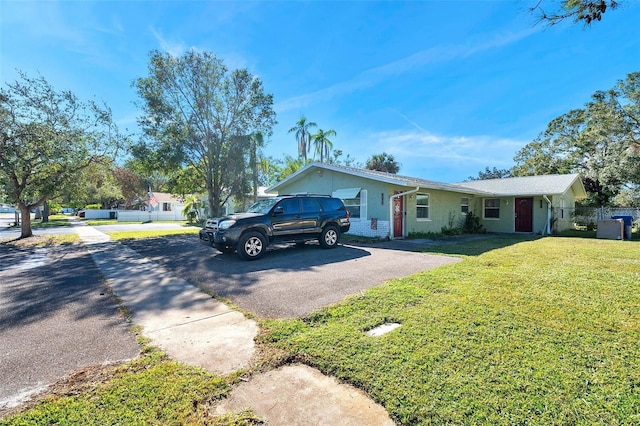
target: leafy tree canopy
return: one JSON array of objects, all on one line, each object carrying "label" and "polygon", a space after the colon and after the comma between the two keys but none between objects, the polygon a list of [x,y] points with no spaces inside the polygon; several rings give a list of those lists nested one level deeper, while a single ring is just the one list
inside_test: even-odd
[{"label": "leafy tree canopy", "polygon": [[604,13],[608,10],[616,9],[622,2],[619,0],[564,0],[560,1],[548,0],[539,0],[530,10],[538,15],[539,20],[550,25],[554,25],[566,19],[572,19],[577,23],[581,22],[587,26],[596,21],[600,21]]},{"label": "leafy tree canopy", "polygon": [[479,171],[477,177],[470,176],[467,180],[478,180],[495,179],[508,178],[512,176],[511,170],[507,169],[499,169],[495,167],[491,169],[487,166],[484,171]]},{"label": "leafy tree canopy", "polygon": [[113,122],[110,108],[92,101],[82,102],[71,91],[57,91],[43,77],[31,78],[20,71],[20,79],[0,89],[0,183],[10,201],[18,204],[22,217],[21,239],[32,235],[30,211],[43,205],[79,177],[80,172],[91,165],[115,156],[124,139]]},{"label": "leafy tree canopy", "polygon": [[148,76],[137,80],[133,83],[140,97],[143,114],[138,120],[147,138],[137,146],[143,152],[154,153],[150,158],[156,163],[158,168],[180,168],[187,165],[191,166],[200,180],[204,182],[208,197],[209,212],[216,217],[219,213],[220,208],[229,197],[240,194],[246,189],[247,167],[251,150],[251,135],[259,132],[268,137],[275,122],[272,95],[264,93],[262,82],[244,69],[229,71],[221,60],[212,53],[191,50],[178,58],[156,51],[151,52]]},{"label": "leafy tree canopy", "polygon": [[596,205],[608,205],[621,191],[640,185],[640,72],[635,72],[628,75],[626,79],[620,81],[610,90],[596,92],[584,108],[573,110],[551,121],[544,132],[518,152],[514,159],[516,164],[512,171],[514,175],[527,175],[565,173],[580,173],[587,189],[591,196],[591,202]]},{"label": "leafy tree canopy", "polygon": [[383,153],[374,155],[367,160],[365,167],[370,170],[375,170],[393,174],[397,174],[400,170],[400,166],[392,154],[388,154],[384,151]]}]

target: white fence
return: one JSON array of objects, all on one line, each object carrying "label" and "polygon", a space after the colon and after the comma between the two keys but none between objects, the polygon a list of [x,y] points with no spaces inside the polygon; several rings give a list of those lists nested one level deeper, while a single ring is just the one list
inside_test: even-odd
[{"label": "white fence", "polygon": [[614,216],[632,216],[635,223],[636,222],[640,221],[640,208],[597,207],[576,207],[574,212],[575,216],[575,223],[579,225],[595,224],[600,220],[610,219]]},{"label": "white fence", "polygon": [[118,222],[145,222],[150,220],[153,221],[182,221],[188,219],[179,211],[153,211],[127,210],[119,210],[117,213]]}]

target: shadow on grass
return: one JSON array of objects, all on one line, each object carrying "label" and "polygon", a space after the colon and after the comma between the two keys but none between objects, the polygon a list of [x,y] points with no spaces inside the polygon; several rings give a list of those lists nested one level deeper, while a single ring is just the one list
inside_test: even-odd
[{"label": "shadow on grass", "polygon": [[526,241],[533,241],[544,237],[537,235],[497,235],[476,236],[465,238],[454,239],[447,241],[434,241],[425,247],[421,247],[420,251],[437,254],[464,256],[478,256],[482,254],[496,249],[500,249]]}]

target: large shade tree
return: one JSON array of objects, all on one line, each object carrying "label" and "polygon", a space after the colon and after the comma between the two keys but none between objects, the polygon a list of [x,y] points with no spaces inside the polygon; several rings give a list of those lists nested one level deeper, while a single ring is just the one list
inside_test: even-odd
[{"label": "large shade tree", "polygon": [[110,108],[92,101],[82,102],[71,91],[58,91],[42,76],[33,78],[21,72],[19,79],[0,89],[0,183],[11,202],[16,203],[21,213],[21,239],[32,236],[30,211],[42,206],[49,200],[57,196],[87,168],[91,165],[114,157],[123,139],[113,122]]},{"label": "large shade tree", "polygon": [[630,74],[610,90],[596,92],[583,108],[573,110],[551,121],[544,132],[540,134],[536,140],[528,144],[516,154],[513,175],[531,175],[575,172],[582,175],[587,190],[594,205],[608,205],[615,196],[626,188],[633,188],[640,184],[640,72]]},{"label": "large shade tree", "polygon": [[215,216],[219,214],[220,208],[229,197],[239,194],[244,188],[248,158],[251,147],[250,135],[260,132],[268,137],[275,122],[272,95],[264,93],[262,82],[245,69],[230,71],[214,53],[191,50],[178,57],[156,51],[151,51],[148,76],[135,80],[134,85],[142,101],[143,114],[139,122],[147,138],[139,143],[151,151],[163,154],[156,157],[159,162],[168,157],[176,167],[192,166],[204,182],[208,196],[209,212]]}]

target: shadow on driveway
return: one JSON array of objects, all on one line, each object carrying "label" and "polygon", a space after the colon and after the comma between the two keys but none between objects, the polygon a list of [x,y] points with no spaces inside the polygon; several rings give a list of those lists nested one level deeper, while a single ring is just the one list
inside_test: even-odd
[{"label": "shadow on driveway", "polygon": [[340,301],[346,297],[394,278],[410,275],[423,270],[460,261],[455,258],[402,251],[391,251],[374,247],[362,247],[343,245],[327,250],[323,249],[317,244],[309,243],[301,247],[294,244],[270,247],[264,257],[256,261],[243,261],[237,254],[225,255],[213,248],[200,242],[197,236],[187,236],[133,241],[125,242],[133,249],[173,271],[176,275],[204,288],[216,295],[230,299],[232,303],[247,311],[263,317],[279,318],[304,316],[323,306]]},{"label": "shadow on driveway", "polygon": [[2,245],[0,254],[0,414],[16,405],[28,394],[56,381],[80,368],[130,359],[138,355],[139,349],[135,336],[129,332],[129,327],[118,311],[115,299],[111,296],[89,254],[81,246],[66,247],[23,249]]}]

